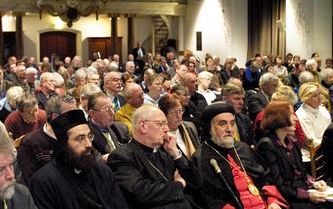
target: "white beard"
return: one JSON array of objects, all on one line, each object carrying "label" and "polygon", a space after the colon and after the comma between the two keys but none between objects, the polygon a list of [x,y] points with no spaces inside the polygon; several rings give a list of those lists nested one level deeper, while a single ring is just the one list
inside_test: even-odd
[{"label": "white beard", "polygon": [[228,136],[221,139],[213,138],[212,137],[212,141],[218,145],[224,148],[227,148],[228,149],[233,147],[234,145],[234,138],[232,136]]},{"label": "white beard", "polygon": [[6,200],[11,199],[15,192],[15,180],[14,182],[8,185],[4,188],[3,189],[0,193],[0,198],[5,200],[6,198]]}]

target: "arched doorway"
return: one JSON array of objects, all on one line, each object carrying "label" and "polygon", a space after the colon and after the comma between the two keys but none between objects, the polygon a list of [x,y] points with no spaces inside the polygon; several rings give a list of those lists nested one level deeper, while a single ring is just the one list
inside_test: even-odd
[{"label": "arched doorway", "polygon": [[54,31],[50,32],[40,33],[40,57],[41,61],[44,56],[46,56],[50,58],[53,53],[57,54],[60,59],[62,60],[67,56],[74,57],[76,54],[76,33],[61,31]]}]

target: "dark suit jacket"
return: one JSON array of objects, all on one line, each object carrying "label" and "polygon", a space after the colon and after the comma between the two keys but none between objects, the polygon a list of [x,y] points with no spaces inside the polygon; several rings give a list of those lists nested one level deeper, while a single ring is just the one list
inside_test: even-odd
[{"label": "dark suit jacket", "polygon": [[163,168],[158,171],[152,165],[150,160],[144,150],[148,148],[136,141],[133,140],[111,153],[108,159],[108,164],[112,169],[116,177],[118,184],[122,190],[125,197],[132,209],[190,209],[191,207],[185,198],[182,186],[179,182],[174,181],[174,173],[176,168],[185,180],[187,185],[185,189],[189,187],[198,187],[202,182],[198,171],[194,165],[184,157],[174,160],[165,152],[160,149],[156,153],[159,157],[159,161]]},{"label": "dark suit jacket", "polygon": [[248,110],[251,119],[253,122],[257,114],[263,110],[267,105],[269,101],[266,98],[261,90],[260,91],[252,95],[251,95],[247,98]]},{"label": "dark suit jacket", "polygon": [[[108,128],[109,132],[114,143],[116,147],[117,148],[118,148],[122,145],[128,142],[130,138],[128,134],[128,127],[118,122],[114,122],[111,127]],[[91,131],[95,136],[95,137],[92,143],[95,149],[103,155],[111,152],[108,149],[107,144],[107,140],[100,129],[90,120],[89,121],[89,126],[91,130]]]},{"label": "dark suit jacket", "polygon": [[[132,51],[132,53],[134,57],[135,60],[137,60],[138,56],[138,52],[139,48],[134,48]],[[143,55],[144,57],[146,54],[145,49],[142,47],[141,48]]]},{"label": "dark suit jacket", "polygon": [[254,133],[252,124],[251,120],[248,115],[247,115],[243,113],[237,113],[235,116],[237,126],[240,137],[240,140],[246,143],[251,146],[252,145],[255,143],[254,137]]}]

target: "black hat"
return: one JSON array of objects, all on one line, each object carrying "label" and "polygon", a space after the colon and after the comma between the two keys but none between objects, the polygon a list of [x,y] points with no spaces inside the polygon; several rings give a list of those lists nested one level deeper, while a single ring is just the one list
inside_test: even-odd
[{"label": "black hat", "polygon": [[201,122],[202,134],[203,140],[207,139],[207,137],[210,137],[210,128],[211,120],[217,115],[223,113],[232,113],[234,116],[235,112],[233,106],[223,101],[218,101],[220,102],[216,102],[209,105],[203,110],[201,118]]},{"label": "black hat", "polygon": [[79,125],[88,123],[82,110],[78,109],[74,109],[76,110],[71,110],[60,115],[51,121],[50,123],[53,130],[57,139],[57,142],[60,143],[66,142],[68,140],[67,131],[72,128]]}]

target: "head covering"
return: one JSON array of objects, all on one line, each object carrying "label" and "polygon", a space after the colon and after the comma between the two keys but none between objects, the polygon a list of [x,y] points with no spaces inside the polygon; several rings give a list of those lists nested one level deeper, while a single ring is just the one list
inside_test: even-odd
[{"label": "head covering", "polygon": [[315,82],[309,82],[305,83],[300,86],[298,94],[301,101],[304,102],[308,101],[312,96],[315,91],[319,88],[319,84]]},{"label": "head covering", "polygon": [[64,113],[60,115],[53,120],[50,123],[53,130],[57,139],[57,142],[62,143],[66,142],[68,140],[67,131],[72,128],[79,125],[83,124],[87,124],[87,121],[84,114],[82,110],[78,109],[76,109]]},{"label": "head covering", "polygon": [[203,110],[201,118],[201,122],[202,132],[201,130],[202,135],[202,139],[205,140],[209,138],[210,138],[210,128],[211,120],[217,115],[223,113],[231,113],[234,115],[235,113],[234,108],[229,104],[223,101],[218,101],[220,102],[216,102],[209,105]]}]

